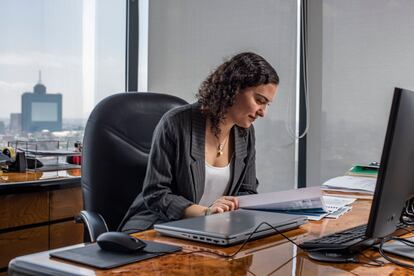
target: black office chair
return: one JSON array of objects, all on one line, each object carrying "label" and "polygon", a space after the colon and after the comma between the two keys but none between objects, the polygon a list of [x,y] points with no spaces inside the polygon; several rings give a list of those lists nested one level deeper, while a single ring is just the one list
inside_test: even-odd
[{"label": "black office chair", "polygon": [[130,92],[111,95],[100,102],[93,110],[87,122],[83,139],[82,170],[81,184],[83,193],[84,209],[77,217],[77,221],[85,224],[89,237],[92,242],[103,232],[116,230],[131,204],[137,195],[141,192],[146,170],[148,154],[150,150],[152,137],[155,127],[164,113],[172,108],[186,104],[184,100],[174,96],[147,92]]}]

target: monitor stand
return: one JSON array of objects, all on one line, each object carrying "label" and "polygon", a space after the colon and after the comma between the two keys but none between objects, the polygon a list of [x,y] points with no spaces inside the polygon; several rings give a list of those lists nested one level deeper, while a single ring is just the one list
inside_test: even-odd
[{"label": "monitor stand", "polygon": [[343,254],[335,252],[308,252],[308,256],[310,259],[322,262],[344,263],[357,263],[358,261],[357,254]]}]

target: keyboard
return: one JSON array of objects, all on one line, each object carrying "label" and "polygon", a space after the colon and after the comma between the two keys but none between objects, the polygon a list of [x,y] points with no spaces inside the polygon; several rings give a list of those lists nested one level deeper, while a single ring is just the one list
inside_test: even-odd
[{"label": "keyboard", "polygon": [[313,251],[335,251],[352,253],[369,247],[374,244],[374,239],[365,237],[367,224],[359,226],[344,230],[345,231],[338,232],[312,240],[302,243],[301,246],[304,250]]},{"label": "keyboard", "polygon": [[[351,228],[325,236],[308,241],[301,244],[301,248],[308,251],[317,251],[321,252],[326,251],[335,251],[341,253],[354,253],[365,249],[373,245],[379,241],[373,238],[369,238],[365,236],[367,227],[367,223],[362,225]],[[398,222],[396,225],[397,230],[393,234],[393,236],[401,236],[402,234],[406,234],[407,230],[401,229],[405,227],[404,223]]]}]

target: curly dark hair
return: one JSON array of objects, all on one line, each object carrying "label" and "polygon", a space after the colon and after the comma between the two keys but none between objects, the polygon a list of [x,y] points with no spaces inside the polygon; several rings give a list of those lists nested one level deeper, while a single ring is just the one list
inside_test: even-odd
[{"label": "curly dark hair", "polygon": [[203,81],[196,96],[199,103],[201,103],[203,112],[211,122],[211,129],[213,134],[218,137],[221,131],[218,124],[224,120],[228,109],[234,104],[236,95],[247,88],[271,83],[277,85],[279,84],[279,76],[275,70],[264,58],[257,54],[250,52],[244,52],[236,55],[222,64]]}]

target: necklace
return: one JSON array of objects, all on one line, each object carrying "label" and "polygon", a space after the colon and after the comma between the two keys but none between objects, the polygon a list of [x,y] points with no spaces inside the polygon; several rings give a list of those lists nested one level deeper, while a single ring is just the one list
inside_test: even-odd
[{"label": "necklace", "polygon": [[220,141],[217,147],[217,157],[219,157],[223,155],[223,151],[224,147],[226,144],[228,140],[229,136],[229,134],[224,141],[222,142],[224,143],[220,143]]}]

